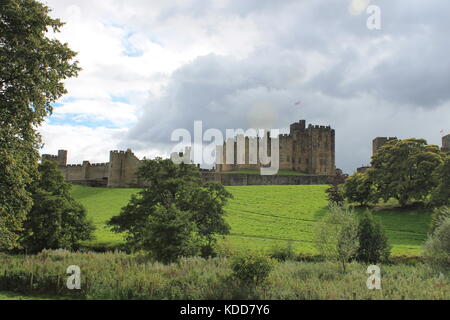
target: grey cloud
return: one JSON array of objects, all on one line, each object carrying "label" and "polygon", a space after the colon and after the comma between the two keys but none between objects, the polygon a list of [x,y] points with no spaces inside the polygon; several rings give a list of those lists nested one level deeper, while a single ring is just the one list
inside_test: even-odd
[{"label": "grey cloud", "polygon": [[[382,135],[403,137],[418,136],[426,138],[432,143],[439,143],[439,129],[450,130],[450,60],[449,56],[450,40],[446,34],[450,26],[445,16],[450,10],[449,1],[371,1],[382,8],[382,31],[371,31],[366,28],[367,15],[353,16],[348,13],[348,1],[320,1],[272,2],[230,2],[221,11],[213,6],[197,13],[200,17],[212,13],[226,15],[245,15],[255,23],[266,38],[265,46],[255,47],[253,53],[243,59],[212,54],[198,58],[174,72],[171,76],[163,97],[149,99],[141,119],[122,143],[137,148],[149,145],[168,146],[171,132],[177,128],[192,129],[194,120],[203,120],[205,128],[245,128],[263,126],[286,127],[292,122],[304,118],[313,123],[331,125],[337,130],[337,165],[351,173],[357,166],[369,163],[371,139]],[[310,79],[305,75],[319,65],[311,65],[307,57],[314,53],[319,54],[330,62],[330,66]],[[301,106],[294,106],[294,101],[302,100]]]}]

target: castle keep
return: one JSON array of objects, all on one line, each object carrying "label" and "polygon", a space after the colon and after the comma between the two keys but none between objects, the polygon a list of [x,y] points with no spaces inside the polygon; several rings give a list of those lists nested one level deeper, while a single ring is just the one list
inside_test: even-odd
[{"label": "castle keep", "polygon": [[[287,171],[296,171],[309,174],[332,175],[336,173],[335,160],[335,131],[329,126],[324,126],[310,125],[306,128],[306,120],[302,120],[291,125],[289,134],[284,134],[279,136],[279,169]],[[226,172],[247,169],[260,169],[262,165],[259,156],[259,141],[257,138],[240,136],[240,140],[245,144],[245,153],[242,158],[241,164],[238,164],[238,147],[239,139],[230,139],[225,142],[221,152],[223,152],[222,159],[223,164],[217,164],[217,172]],[[256,148],[257,152],[255,152],[257,159],[251,159],[249,150],[252,146]],[[234,159],[227,159],[227,150],[234,149]],[[272,139],[269,135],[267,143],[270,154]]]}]

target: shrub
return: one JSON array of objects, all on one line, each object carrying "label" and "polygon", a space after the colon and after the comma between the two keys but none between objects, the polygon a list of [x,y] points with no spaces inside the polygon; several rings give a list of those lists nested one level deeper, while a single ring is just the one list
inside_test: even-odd
[{"label": "shrub", "polygon": [[379,221],[375,221],[371,213],[368,210],[361,219],[358,226],[358,231],[359,247],[356,253],[356,257],[358,261],[369,263],[375,263],[387,261],[389,259],[390,251],[390,247],[388,244],[387,238],[380,222]]},{"label": "shrub", "polygon": [[272,259],[265,255],[261,253],[253,252],[255,253],[249,253],[237,256],[233,259],[232,264],[233,277],[245,285],[252,286],[260,285],[265,283],[270,273],[273,269],[274,265]]},{"label": "shrub", "polygon": [[324,219],[318,223],[315,233],[314,243],[321,255],[328,259],[340,262],[345,273],[346,271],[346,264],[356,253],[359,246],[358,235],[358,221],[354,211],[347,208],[342,208],[335,206],[331,206],[329,214]]},{"label": "shrub", "polygon": [[440,225],[438,225],[433,233],[429,235],[428,239],[425,244],[425,256],[427,260],[432,267],[436,269],[440,269],[447,272],[450,270],[450,218],[448,217],[442,221]]},{"label": "shrub", "polygon": [[431,223],[430,229],[430,233],[433,233],[439,225],[441,225],[445,219],[450,218],[450,207],[439,207],[441,208],[436,208],[433,213]]},{"label": "shrub", "polygon": [[283,262],[291,260],[294,260],[295,256],[292,246],[292,242],[288,241],[285,246],[275,246],[271,249],[270,256],[270,257],[279,261]]},{"label": "shrub", "polygon": [[329,201],[330,205],[342,205],[344,201],[343,191],[341,186],[339,185],[333,185],[325,191],[327,194],[327,200]]}]

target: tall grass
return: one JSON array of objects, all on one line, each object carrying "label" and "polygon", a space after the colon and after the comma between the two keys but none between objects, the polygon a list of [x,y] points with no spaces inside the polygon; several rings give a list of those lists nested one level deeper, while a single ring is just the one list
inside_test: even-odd
[{"label": "tall grass", "polygon": [[[367,274],[367,266],[356,263],[349,264],[348,272],[343,274],[337,264],[322,262],[292,262],[277,263],[265,284],[250,291],[240,286],[238,281],[233,278],[229,260],[222,258],[206,260],[198,258],[183,259],[177,264],[165,265],[149,261],[144,256],[132,256],[121,253],[70,253],[66,251],[45,251],[40,254],[32,256],[14,256],[0,255],[0,291],[10,291],[33,295],[45,295],[65,298],[86,299],[169,299],[174,300],[185,299],[189,300],[218,299],[285,299],[289,300],[320,299],[450,299],[450,283],[448,277],[441,277],[419,262],[414,265],[391,265],[381,266],[382,274],[382,291],[370,291],[366,288]],[[69,265],[78,265],[81,269],[81,290],[70,291],[66,287],[67,276],[65,271]]]}]

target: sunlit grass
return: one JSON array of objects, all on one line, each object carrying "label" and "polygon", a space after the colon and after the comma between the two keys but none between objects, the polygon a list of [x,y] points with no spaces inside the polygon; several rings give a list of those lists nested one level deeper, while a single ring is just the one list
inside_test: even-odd
[{"label": "sunlit grass", "polygon": [[[231,227],[231,234],[227,237],[232,245],[236,250],[244,250],[255,248],[268,250],[277,245],[284,245],[290,240],[296,253],[305,254],[317,254],[313,244],[313,234],[314,224],[327,212],[327,202],[325,192],[327,186],[321,185],[305,185],[303,186],[248,186],[226,187],[234,196],[226,206],[226,219]],[[112,216],[119,214],[121,208],[126,205],[133,193],[137,193],[140,189],[105,189],[74,186],[72,191],[75,198],[85,206],[96,227],[96,240],[86,243],[93,246],[114,246],[124,242],[122,235],[113,233],[105,224]],[[420,255],[422,245],[426,238],[428,227],[430,222],[431,210],[417,209],[399,209],[373,210],[375,217],[379,218],[384,226],[394,255]],[[365,209],[358,209],[357,213],[363,213]]]}]

